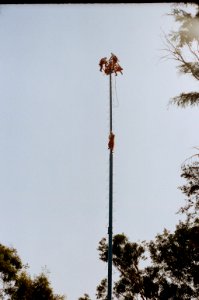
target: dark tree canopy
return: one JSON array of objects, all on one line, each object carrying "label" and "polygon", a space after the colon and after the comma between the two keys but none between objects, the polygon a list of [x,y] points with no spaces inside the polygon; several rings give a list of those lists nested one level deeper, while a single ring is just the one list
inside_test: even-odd
[{"label": "dark tree canopy", "polygon": [[78,300],[90,300],[90,298],[88,294],[84,294],[84,296],[79,298]]},{"label": "dark tree canopy", "polygon": [[[114,294],[114,299],[127,300],[139,299],[146,300],[169,300],[173,299],[178,300],[194,300],[199,299],[199,226],[198,207],[199,185],[199,163],[196,162],[182,166],[182,172],[181,176],[185,179],[185,183],[179,188],[186,197],[186,201],[185,206],[180,209],[180,212],[184,214],[185,220],[178,223],[174,232],[172,233],[165,229],[163,233],[157,235],[151,242],[133,243],[123,234],[118,234],[113,237],[113,265],[118,274],[118,280],[114,282],[113,290]],[[108,259],[108,244],[104,237],[100,242],[98,247],[100,259],[105,263]],[[97,288],[96,299],[107,299],[107,279],[103,279]],[[82,300],[86,300],[90,298],[79,298]]]},{"label": "dark tree canopy", "polygon": [[[194,221],[198,218],[199,214],[199,164],[198,160],[188,164],[184,164],[182,167],[182,172],[181,177],[182,177],[187,181],[184,185],[179,188],[186,197],[186,205],[180,209],[180,212],[185,213],[186,213],[189,220],[194,220]],[[198,156],[198,154],[195,155]]]},{"label": "dark tree canopy", "polygon": [[13,300],[65,300],[64,296],[56,295],[53,291],[47,276],[43,273],[32,279],[27,272],[27,266],[23,265],[21,260],[18,255],[16,249],[7,247],[1,244],[0,245],[0,299]]},{"label": "dark tree canopy", "polygon": [[[151,299],[164,300],[168,299],[184,300],[199,299],[199,235],[199,224],[197,221],[193,224],[180,222],[176,227],[176,229],[173,234],[166,230],[161,234],[157,235],[155,239],[148,243],[136,244],[138,243],[131,243],[125,235],[118,235],[114,236],[113,245],[113,264],[119,274],[119,278],[114,284],[114,293],[115,299],[140,299],[144,300]],[[107,282],[105,278],[97,288],[97,299],[106,299],[107,295]],[[107,260],[107,244],[103,238],[99,246],[100,256],[103,261]],[[140,263],[144,261],[147,255],[151,262],[145,268],[141,268]]]}]

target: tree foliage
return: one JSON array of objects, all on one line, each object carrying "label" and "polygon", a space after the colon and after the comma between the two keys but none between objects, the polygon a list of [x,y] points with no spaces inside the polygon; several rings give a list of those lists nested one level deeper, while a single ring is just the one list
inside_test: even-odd
[{"label": "tree foliage", "polygon": [[[188,182],[179,188],[186,197],[186,205],[180,209],[181,214],[182,213],[186,213],[188,220],[192,220],[195,222],[198,217],[199,207],[199,164],[198,160],[188,164],[184,164],[182,167],[182,171],[181,176],[182,177]],[[198,156],[198,154],[195,155]]]},{"label": "tree foliage", "polygon": [[85,293],[84,296],[79,298],[78,300],[91,300],[88,294]]},{"label": "tree foliage", "polygon": [[[169,35],[165,37],[166,43],[166,49],[165,49],[168,53],[167,57],[171,58],[177,61],[178,64],[177,67],[180,73],[185,74],[190,74],[195,80],[199,81],[199,5],[195,4],[191,6],[196,9],[191,13],[184,10],[175,8],[171,15],[174,16],[175,20],[179,25],[178,30],[172,31]],[[182,107],[198,105],[199,103],[199,93],[191,91],[187,93],[184,92],[177,96],[173,98],[171,102],[177,105]]]},{"label": "tree foliage", "polygon": [[[156,236],[154,240],[147,243],[145,242],[139,244],[130,242],[124,234],[115,235],[113,239],[113,264],[119,275],[119,279],[114,282],[114,293],[115,299],[127,300],[140,299],[145,300],[149,299],[158,300],[194,300],[199,299],[199,220],[197,212],[198,208],[196,204],[197,194],[199,190],[197,185],[199,180],[196,176],[199,166],[197,166],[197,172],[194,165],[182,166],[182,176],[186,179],[186,183],[180,188],[187,197],[187,204],[181,210],[186,216],[185,221],[178,224],[174,232],[172,233],[165,229],[163,233]],[[105,237],[100,242],[98,248],[101,260],[107,263],[108,247]],[[103,279],[101,283],[97,288],[97,299],[107,299],[107,280]],[[147,258],[146,267],[140,267]]]},{"label": "tree foliage", "polygon": [[0,299],[13,300],[64,300],[64,296],[54,294],[52,288],[48,279],[46,275],[42,273],[32,279],[30,275],[27,272],[27,266],[23,265],[21,260],[17,253],[16,249],[7,247],[1,244],[0,245],[0,280],[1,284],[0,289]]}]

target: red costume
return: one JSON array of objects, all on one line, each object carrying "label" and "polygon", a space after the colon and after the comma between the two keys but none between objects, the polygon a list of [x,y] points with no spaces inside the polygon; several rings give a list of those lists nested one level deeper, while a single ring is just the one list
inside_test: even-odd
[{"label": "red costume", "polygon": [[111,132],[109,136],[108,150],[109,148],[112,152],[114,148],[114,139],[115,135]]},{"label": "red costume", "polygon": [[119,65],[119,61],[117,57],[117,56],[112,53],[110,59],[107,59],[107,57],[102,58],[99,63],[101,73],[102,71],[107,75],[113,74],[114,72],[117,77],[117,73],[120,72],[122,74],[123,74],[122,72],[123,68]]},{"label": "red costume", "polygon": [[99,63],[100,69],[100,71],[102,71],[104,66],[106,66],[107,62],[107,58],[105,57],[101,59]]},{"label": "red costume", "polygon": [[117,72],[121,72],[119,73],[124,74],[122,72],[123,68],[118,64],[117,63],[114,67],[114,71],[117,76]]}]

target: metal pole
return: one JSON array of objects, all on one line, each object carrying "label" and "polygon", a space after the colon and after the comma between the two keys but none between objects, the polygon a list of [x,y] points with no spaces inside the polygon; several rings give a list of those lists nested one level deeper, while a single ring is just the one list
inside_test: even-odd
[{"label": "metal pole", "polygon": [[[112,149],[110,149],[109,164],[109,219],[108,236],[109,234],[108,243],[108,300],[112,300],[112,249],[113,221],[113,153]],[[111,72],[110,75],[110,134],[112,131],[112,81]]]}]

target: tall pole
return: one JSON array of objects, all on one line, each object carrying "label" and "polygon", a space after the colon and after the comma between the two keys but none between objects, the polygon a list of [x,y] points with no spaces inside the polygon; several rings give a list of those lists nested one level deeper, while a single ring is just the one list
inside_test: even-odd
[{"label": "tall pole", "polygon": [[[109,234],[108,243],[108,300],[112,300],[112,245],[113,225],[113,152],[111,148],[110,147],[109,162],[109,219],[108,236]],[[109,82],[110,94],[110,135],[112,132],[112,76],[111,72],[109,76],[110,80]]]},{"label": "tall pole", "polygon": [[124,74],[122,72],[123,68],[119,65],[119,61],[117,57],[112,53],[110,59],[107,59],[107,57],[102,58],[99,63],[100,69],[100,71],[106,73],[104,74],[109,75],[110,105],[110,124],[109,141],[108,148],[110,149],[109,156],[109,216],[108,237],[108,296],[108,300],[112,300],[112,256],[113,258],[112,251],[113,227],[113,159],[114,139],[115,135],[113,134],[112,121],[112,74],[114,73],[115,77],[118,73]]}]

